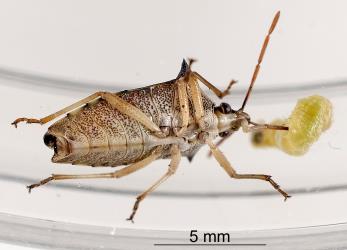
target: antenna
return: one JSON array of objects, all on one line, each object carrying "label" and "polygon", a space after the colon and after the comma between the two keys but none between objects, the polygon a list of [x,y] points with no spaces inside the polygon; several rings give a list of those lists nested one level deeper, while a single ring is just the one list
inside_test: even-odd
[{"label": "antenna", "polygon": [[270,36],[275,28],[280,16],[280,11],[278,11],[275,16],[269,29],[268,34],[267,34],[263,43],[262,48],[260,54],[258,58],[258,62],[254,70],[250,85],[242,105],[240,109],[240,111],[243,111],[244,109],[251,92],[254,84],[256,80],[258,73],[260,69],[260,66],[262,62],[268,43],[270,39]]}]

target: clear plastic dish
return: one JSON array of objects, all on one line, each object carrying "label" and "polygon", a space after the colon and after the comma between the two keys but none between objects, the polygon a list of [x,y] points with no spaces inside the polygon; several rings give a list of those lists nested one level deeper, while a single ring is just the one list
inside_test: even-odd
[{"label": "clear plastic dish", "polygon": [[[190,230],[229,232],[233,243],[258,244],[267,244],[267,249],[342,249],[347,248],[347,181],[346,155],[347,121],[344,110],[347,104],[347,81],[330,81],[282,85],[264,88],[258,85],[246,110],[255,119],[270,121],[275,118],[288,116],[298,99],[307,95],[318,94],[328,97],[334,105],[334,119],[332,127],[313,145],[309,153],[302,157],[292,157],[274,149],[264,150],[253,148],[249,140],[249,135],[239,132],[221,147],[232,164],[239,172],[270,174],[293,197],[286,202],[266,183],[250,180],[243,181],[230,179],[214,160],[208,157],[206,148],[200,151],[191,164],[184,158],[177,173],[142,203],[133,224],[125,220],[131,211],[136,196],[166,171],[168,161],[161,160],[128,177],[115,180],[85,180],[56,182],[36,189],[29,195],[25,186],[48,176],[52,173],[85,173],[106,172],[111,169],[101,169],[54,164],[49,161],[53,153],[43,144],[42,137],[48,126],[22,124],[16,129],[9,124],[18,116],[41,117],[69,104],[97,90],[117,91],[124,88],[120,85],[86,83],[31,74],[4,69],[0,69],[1,108],[1,135],[0,146],[2,162],[0,172],[0,240],[15,244],[56,249],[159,249],[153,244],[189,244]],[[225,100],[235,106],[240,104],[245,91],[237,89]],[[165,249],[177,249],[177,246],[161,246]],[[240,246],[233,246],[233,249],[245,249]],[[258,245],[246,249],[259,249]]]}]

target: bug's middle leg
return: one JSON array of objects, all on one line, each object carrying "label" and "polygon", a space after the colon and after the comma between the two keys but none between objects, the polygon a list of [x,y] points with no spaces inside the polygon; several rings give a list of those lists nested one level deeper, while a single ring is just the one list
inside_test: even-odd
[{"label": "bug's middle leg", "polygon": [[181,129],[180,129],[177,131],[175,133],[177,137],[181,137],[183,135],[187,128],[189,120],[189,107],[188,102],[187,89],[186,82],[181,78],[177,80],[177,88],[179,103],[181,114],[181,120],[182,118],[181,125]]},{"label": "bug's middle leg", "polygon": [[44,179],[37,183],[27,186],[29,193],[30,193],[32,189],[43,185],[54,180],[78,179],[85,179],[108,178],[120,178],[139,170],[148,165],[159,157],[161,153],[162,147],[158,146],[160,147],[158,147],[152,151],[151,155],[139,161],[121,169],[113,172],[108,173],[88,174],[71,175],[65,174],[53,174],[49,177]]},{"label": "bug's middle leg", "polygon": [[281,189],[279,185],[272,179],[270,175],[258,174],[238,174],[233,168],[222,152],[216,147],[212,141],[208,139],[207,142],[213,155],[218,162],[228,174],[231,177],[237,179],[257,179],[269,182],[280,194],[284,196],[285,200],[291,196]]},{"label": "bug's middle leg", "polygon": [[185,77],[185,81],[187,85],[189,88],[192,100],[192,103],[194,110],[193,116],[201,131],[203,131],[210,125],[205,123],[204,119],[203,119],[205,114],[201,90],[198,83],[197,79],[190,74]]},{"label": "bug's middle leg", "polygon": [[133,221],[133,219],[138,209],[140,202],[145,199],[146,196],[153,191],[161,184],[165,181],[172,175],[175,173],[178,167],[181,158],[181,154],[179,148],[177,144],[173,144],[171,148],[171,160],[170,162],[168,171],[157,181],[150,187],[145,191],[138,196],[137,195],[136,201],[133,207],[133,210],[131,214],[127,220],[129,220]]}]

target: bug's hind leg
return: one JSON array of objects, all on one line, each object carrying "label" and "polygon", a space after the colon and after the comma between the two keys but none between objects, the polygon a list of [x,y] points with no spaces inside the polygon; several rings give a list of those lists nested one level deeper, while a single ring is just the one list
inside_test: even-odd
[{"label": "bug's hind leg", "polygon": [[131,220],[133,223],[133,219],[138,209],[140,203],[147,195],[153,191],[161,184],[165,181],[172,175],[175,173],[178,167],[181,158],[181,154],[178,145],[174,144],[171,148],[171,160],[170,162],[168,171],[157,181],[149,188],[138,196],[137,195],[136,201],[133,207],[133,210],[131,214],[127,220]]},{"label": "bug's hind leg", "polygon": [[158,147],[152,151],[151,155],[139,161],[121,169],[110,173],[87,174],[83,175],[72,175],[58,174],[54,174],[49,177],[44,179],[37,183],[27,186],[29,193],[30,193],[32,189],[43,185],[54,180],[78,179],[84,179],[107,178],[120,178],[130,174],[141,169],[145,167],[155,160],[160,156],[162,149],[160,146]]},{"label": "bug's hind leg", "polygon": [[106,92],[97,92],[75,103],[56,112],[45,117],[40,119],[28,118],[19,118],[15,120],[12,124],[16,127],[19,122],[25,121],[28,123],[35,123],[44,124],[58,117],[59,116],[69,112],[82,106],[96,99],[101,98],[107,101],[113,108],[139,122],[151,131],[155,133],[159,136],[161,136],[162,132],[158,126],[138,108],[129,103],[121,98],[115,94],[110,93]]},{"label": "bug's hind leg", "polygon": [[208,139],[207,142],[213,155],[216,159],[218,162],[228,174],[231,177],[237,179],[257,179],[269,182],[280,194],[284,196],[285,200],[291,197],[291,196],[281,189],[279,185],[272,179],[270,175],[256,174],[238,174],[233,168],[222,152],[214,145],[212,141]]},{"label": "bug's hind leg", "polygon": [[18,118],[11,124],[15,126],[16,128],[17,126],[17,124],[21,122],[34,123],[38,123],[42,125],[58,117],[59,116],[71,111],[83,105],[96,99],[100,97],[100,92],[97,92],[75,103],[56,112],[40,119],[32,118],[27,118],[21,117],[23,118]]}]

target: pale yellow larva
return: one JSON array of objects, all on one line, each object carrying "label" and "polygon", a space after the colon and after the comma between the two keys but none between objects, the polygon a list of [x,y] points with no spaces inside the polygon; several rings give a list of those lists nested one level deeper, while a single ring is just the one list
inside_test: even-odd
[{"label": "pale yellow larva", "polygon": [[315,142],[324,131],[330,127],[332,119],[332,103],[327,99],[318,95],[314,95],[301,99],[297,102],[296,106],[288,119],[279,119],[275,120],[270,124],[277,125],[284,125],[289,127],[289,131],[275,130],[267,129],[253,133],[252,140],[253,145],[261,147],[276,147],[288,154],[297,156],[305,154],[313,143]]}]

